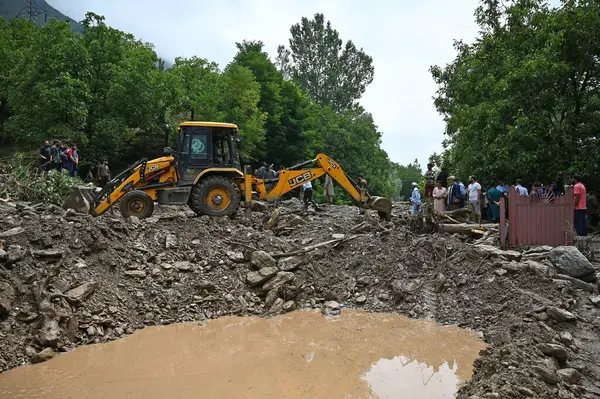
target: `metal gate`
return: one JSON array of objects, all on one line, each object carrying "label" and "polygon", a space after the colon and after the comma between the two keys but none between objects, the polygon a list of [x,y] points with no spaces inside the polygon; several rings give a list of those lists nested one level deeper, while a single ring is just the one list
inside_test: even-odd
[{"label": "metal gate", "polygon": [[[548,188],[532,192],[530,197],[521,196],[517,190],[511,187],[508,200],[508,221],[505,212],[501,211],[500,226],[500,241],[502,247],[506,247],[508,237],[508,246],[513,247],[524,245],[548,245],[552,246],[573,245],[574,239],[574,216],[573,193],[572,189],[568,189],[564,196],[555,196]],[[505,210],[505,198],[501,198],[500,204],[501,210]]]}]

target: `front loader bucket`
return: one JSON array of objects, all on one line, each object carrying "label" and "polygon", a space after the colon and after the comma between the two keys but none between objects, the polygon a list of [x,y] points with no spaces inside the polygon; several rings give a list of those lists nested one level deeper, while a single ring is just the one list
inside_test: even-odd
[{"label": "front loader bucket", "polygon": [[63,205],[63,209],[74,209],[78,213],[88,213],[95,216],[95,207],[96,187],[92,186],[74,186],[69,196],[65,201]]},{"label": "front loader bucket", "polygon": [[392,213],[392,203],[388,198],[382,197],[372,196],[374,197],[369,198],[367,205],[371,209],[378,211],[379,215],[384,218],[389,219]]}]

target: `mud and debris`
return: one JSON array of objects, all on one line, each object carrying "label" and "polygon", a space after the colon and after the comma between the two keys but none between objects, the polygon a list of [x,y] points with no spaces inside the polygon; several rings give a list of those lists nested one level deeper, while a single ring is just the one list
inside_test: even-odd
[{"label": "mud and debris", "polygon": [[111,341],[147,326],[212,319],[227,315],[253,315],[268,317],[298,309],[315,309],[333,315],[350,308],[401,314],[412,318],[431,319],[480,332],[487,346],[475,362],[474,378],[460,389],[457,398],[600,398],[600,309],[598,305],[598,255],[591,246],[583,249],[538,247],[506,251],[497,248],[493,234],[478,238],[469,233],[420,234],[411,228],[406,212],[396,209],[391,221],[380,220],[375,211],[360,216],[357,207],[329,206],[318,212],[305,212],[298,199],[286,200],[275,215],[271,204],[264,204],[247,219],[240,212],[237,219],[198,217],[184,207],[162,207],[148,220],[126,220],[110,213],[99,218],[67,211],[52,205],[0,201],[0,370],[7,370],[26,363],[43,361],[81,345]]}]

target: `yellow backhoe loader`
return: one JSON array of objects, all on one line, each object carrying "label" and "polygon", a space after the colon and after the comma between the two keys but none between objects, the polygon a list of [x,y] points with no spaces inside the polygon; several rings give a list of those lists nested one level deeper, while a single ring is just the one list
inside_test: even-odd
[{"label": "yellow backhoe loader", "polygon": [[[237,149],[237,126],[231,123],[194,122],[181,122],[178,129],[177,149],[165,148],[165,156],[151,160],[142,159],[133,164],[106,184],[101,190],[82,186],[75,187],[64,205],[64,209],[73,208],[78,212],[101,215],[118,203],[122,216],[127,217],[134,215],[141,219],[150,217],[153,213],[155,203],[170,205],[188,205],[195,213],[213,216],[234,216],[243,200],[247,207],[253,199],[275,199],[306,183],[327,174],[349,194],[359,208],[376,210],[383,219],[391,216],[391,202],[385,198],[372,196],[348,177],[338,163],[324,154],[320,154],[314,159],[280,171],[276,179],[259,179],[253,176],[248,167],[242,172]],[[310,164],[316,164],[311,168],[304,168]]]}]

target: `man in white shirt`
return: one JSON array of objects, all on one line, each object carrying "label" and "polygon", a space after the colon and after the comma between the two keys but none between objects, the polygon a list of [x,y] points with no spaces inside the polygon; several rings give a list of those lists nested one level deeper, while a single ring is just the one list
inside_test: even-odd
[{"label": "man in white shirt", "polygon": [[515,189],[519,190],[520,196],[529,196],[529,193],[527,189],[521,185],[522,183],[520,179],[518,179],[517,181],[516,179],[516,184]]},{"label": "man in white shirt", "polygon": [[303,198],[305,210],[308,210],[309,205],[309,201],[312,204],[315,209],[315,210],[319,210],[318,206],[312,197],[312,193],[313,191],[311,181],[307,181],[307,182],[303,184]]},{"label": "man in white shirt", "polygon": [[475,176],[470,176],[470,183],[467,189],[468,193],[470,207],[475,215],[476,215],[477,223],[481,225],[481,206],[480,202],[481,194],[481,186],[476,180]]}]

